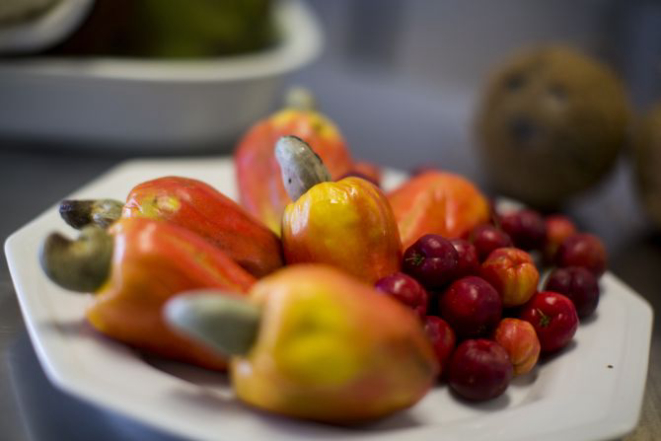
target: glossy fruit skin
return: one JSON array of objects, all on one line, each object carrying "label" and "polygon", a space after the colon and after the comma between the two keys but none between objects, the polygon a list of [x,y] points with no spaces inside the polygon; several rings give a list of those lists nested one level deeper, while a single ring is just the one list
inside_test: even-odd
[{"label": "glossy fruit skin", "polygon": [[206,348],[171,331],[162,317],[162,309],[168,299],[183,291],[205,288],[214,288],[244,294],[256,280],[220,250],[196,234],[169,222],[138,218],[118,220],[110,229],[115,244],[110,277],[95,295],[93,303],[87,310],[87,318],[93,327],[105,335],[139,349],[171,359],[178,360],[213,369],[225,369],[225,360]]},{"label": "glossy fruit skin", "polygon": [[453,278],[458,279],[470,275],[478,275],[480,271],[480,261],[475,246],[469,242],[463,239],[452,239],[451,242],[458,254],[458,264]]},{"label": "glossy fruit skin", "polygon": [[255,124],[240,140],[235,151],[234,158],[240,202],[244,208],[277,234],[280,232],[282,214],[287,204],[291,202],[282,183],[281,171],[274,154],[274,145],[283,136],[292,135],[301,138],[320,156],[333,178],[337,179],[352,170],[353,162],[345,141],[334,123],[320,113],[313,110],[286,108]]},{"label": "glossy fruit skin", "polygon": [[506,390],[513,376],[513,367],[506,350],[496,342],[484,339],[476,339],[472,340],[466,340],[457,347],[449,363],[448,382],[453,391],[462,397],[474,401],[483,401],[498,397]]},{"label": "glossy fruit skin", "polygon": [[405,249],[412,245],[418,238],[425,234],[436,234],[449,238],[456,238],[461,237],[476,226],[489,220],[489,205],[487,200],[471,182],[459,175],[430,169],[411,178],[401,186],[388,194],[388,198],[398,223],[403,245]]},{"label": "glossy fruit skin", "polygon": [[562,267],[576,266],[586,268],[598,278],[605,272],[607,264],[607,255],[605,247],[599,238],[589,233],[579,233],[571,236],[564,240],[557,253],[556,258],[556,262],[557,266]]},{"label": "glossy fruit skin", "polygon": [[536,291],[539,279],[539,273],[530,255],[525,251],[515,248],[500,248],[493,251],[483,263],[480,275],[492,285],[501,295],[504,307],[510,307],[522,305],[528,301]]},{"label": "glossy fruit skin", "polygon": [[551,215],[546,217],[545,222],[547,234],[543,251],[543,256],[546,262],[554,262],[556,254],[564,240],[577,232],[575,224],[566,216],[557,214],[559,215]]},{"label": "glossy fruit skin", "polygon": [[534,328],[529,322],[514,318],[505,318],[498,324],[492,338],[503,347],[507,352],[513,365],[515,376],[526,374],[533,369],[537,362],[541,351],[541,346]]},{"label": "glossy fruit skin", "polygon": [[561,294],[550,291],[543,291],[536,294],[523,308],[520,318],[531,323],[535,329],[540,343],[542,352],[549,353],[557,351],[565,347],[572,339],[578,327],[578,316],[575,308],[571,300],[567,297]]},{"label": "glossy fruit skin", "polygon": [[456,342],[456,336],[453,330],[445,320],[435,316],[425,316],[424,329],[431,343],[439,363],[440,369],[439,377],[445,374],[449,360],[455,348]]},{"label": "glossy fruit skin", "polygon": [[286,207],[282,221],[282,239],[285,259],[288,264],[307,263],[324,263],[340,268],[371,285],[381,278],[400,270],[402,251],[397,225],[390,207],[383,193],[375,186],[364,179],[349,177],[337,182],[323,182],[312,187],[296,201]]},{"label": "glossy fruit skin", "polygon": [[500,227],[509,235],[516,247],[528,251],[542,248],[545,242],[546,234],[546,225],[544,219],[538,212],[528,209],[525,209],[506,214],[500,217]]},{"label": "glossy fruit skin", "polygon": [[423,286],[413,278],[401,272],[398,272],[380,279],[375,284],[375,288],[379,291],[387,294],[401,303],[409,307],[422,319],[426,316],[429,300],[429,295]]},{"label": "glossy fruit skin", "polygon": [[428,288],[440,288],[454,277],[459,262],[458,257],[458,253],[450,241],[441,236],[434,234],[428,234],[421,237],[404,252],[402,264],[403,271],[412,276]]},{"label": "glossy fruit skin", "polygon": [[589,316],[595,311],[598,305],[600,292],[598,282],[592,273],[586,269],[581,267],[556,268],[548,277],[545,286],[545,290],[557,292],[567,296],[574,304],[578,315],[581,319]]},{"label": "glossy fruit skin", "polygon": [[440,297],[440,305],[441,317],[447,321],[456,333],[459,338],[468,338],[488,335],[500,321],[502,312],[502,301],[497,291],[486,281],[478,277],[470,276],[454,281],[446,291]]},{"label": "glossy fruit skin", "polygon": [[490,224],[485,224],[475,227],[468,236],[469,242],[473,244],[477,251],[479,259],[482,263],[491,253],[491,252],[499,248],[512,247],[513,243],[509,235],[500,229]]},{"label": "glossy fruit skin", "polygon": [[407,308],[341,271],[324,265],[298,265],[283,269],[259,281],[250,292],[249,300],[262,311],[262,320],[254,346],[246,355],[232,358],[231,375],[234,389],[238,397],[249,405],[278,414],[336,424],[348,424],[380,418],[413,405],[424,396],[435,382],[439,367],[433,350],[418,317]]},{"label": "glossy fruit skin", "polygon": [[273,232],[249,214],[236,203],[209,185],[198,180],[187,178],[170,176],[144,182],[133,188],[129,194],[121,216],[126,218],[141,217],[172,222],[180,226],[196,233],[223,251],[247,271],[258,278],[266,275],[283,266],[284,262],[280,240]]}]

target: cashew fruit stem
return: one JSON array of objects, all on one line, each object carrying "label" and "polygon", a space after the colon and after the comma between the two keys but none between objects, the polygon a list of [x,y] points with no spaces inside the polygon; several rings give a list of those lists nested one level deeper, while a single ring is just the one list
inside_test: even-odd
[{"label": "cashew fruit stem", "polygon": [[275,149],[275,156],[281,169],[281,173],[285,189],[292,201],[296,201],[312,187],[322,182],[331,181],[330,173],[319,156],[314,152],[306,142],[299,138],[294,136],[283,136],[276,142]]},{"label": "cashew fruit stem", "polygon": [[307,88],[294,86],[287,91],[285,98],[285,105],[286,107],[304,111],[313,111],[317,109],[316,101],[312,93]]},{"label": "cashew fruit stem", "polygon": [[254,344],[258,332],[261,315],[260,310],[238,295],[211,290],[197,290],[182,293],[168,302],[165,309],[165,317],[169,324],[182,333],[217,351],[226,356],[247,354]]},{"label": "cashew fruit stem", "polygon": [[52,233],[43,241],[39,254],[39,259],[43,270],[52,281],[66,289],[81,292],[94,292],[109,278],[113,249],[113,239],[105,230],[97,226],[90,225],[82,229],[79,236],[76,240],[69,239],[58,233]]},{"label": "cashew fruit stem", "polygon": [[65,221],[69,225],[76,229],[80,229],[88,225],[93,224],[105,229],[120,218],[122,213],[123,203],[119,201],[110,199],[101,199],[99,200],[65,200],[60,203],[59,211],[61,216]]}]

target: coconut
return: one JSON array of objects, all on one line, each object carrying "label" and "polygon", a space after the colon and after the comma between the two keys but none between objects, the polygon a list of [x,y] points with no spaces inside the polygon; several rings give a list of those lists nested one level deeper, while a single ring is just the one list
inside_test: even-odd
[{"label": "coconut", "polygon": [[661,229],[661,172],[661,118],[661,103],[659,103],[636,125],[633,140],[634,175],[641,200],[646,210],[657,226]]},{"label": "coconut", "polygon": [[624,87],[608,67],[570,48],[559,46],[551,46],[520,52],[495,71],[489,80],[476,117],[479,155],[485,171],[495,190],[542,209],[556,208],[569,197],[594,185],[611,170],[626,139],[630,112]]}]

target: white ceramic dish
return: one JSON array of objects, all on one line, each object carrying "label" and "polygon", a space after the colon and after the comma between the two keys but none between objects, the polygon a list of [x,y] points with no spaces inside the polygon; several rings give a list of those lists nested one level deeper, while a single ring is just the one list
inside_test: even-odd
[{"label": "white ceramic dish", "polygon": [[144,150],[160,151],[185,147],[217,145],[234,137],[272,109],[284,75],[298,69],[316,57],[321,50],[322,38],[317,21],[307,6],[300,0],[282,0],[275,3],[275,23],[281,37],[280,42],[271,49],[245,55],[204,60],[179,61],[103,58],[30,58],[0,62],[0,136],[75,143],[86,148],[138,147]]},{"label": "white ceramic dish", "polygon": [[[145,360],[130,349],[102,337],[85,324],[83,316],[92,296],[74,294],[56,287],[42,274],[36,257],[40,241],[51,231],[68,229],[58,215],[55,206],[8,238],[5,247],[10,269],[30,336],[47,375],[57,386],[84,399],[163,430],[193,439],[291,441],[317,439],[406,441],[481,440],[499,441],[592,440],[620,437],[637,425],[646,380],[653,311],[644,300],[608,272],[602,279],[603,294],[596,316],[580,326],[573,344],[560,355],[546,361],[532,373],[515,381],[504,395],[493,401],[481,404],[467,404],[454,398],[445,386],[437,386],[416,406],[393,417],[360,428],[342,428],[291,420],[254,412],[236,402],[224,376],[179,365]],[[173,174],[205,180],[231,197],[236,197],[232,162],[226,159],[164,160],[131,161],[114,169],[71,196],[78,198],[110,197],[123,199],[133,186],[147,179]],[[391,187],[403,178],[401,174],[390,171],[385,174],[385,187]]]},{"label": "white ceramic dish", "polygon": [[93,0],[68,0],[64,1],[57,1],[52,5],[47,5],[46,10],[41,12],[37,17],[20,21],[10,26],[0,26],[0,53],[17,53],[43,50],[56,44],[63,40],[77,28],[87,15],[93,4]]}]

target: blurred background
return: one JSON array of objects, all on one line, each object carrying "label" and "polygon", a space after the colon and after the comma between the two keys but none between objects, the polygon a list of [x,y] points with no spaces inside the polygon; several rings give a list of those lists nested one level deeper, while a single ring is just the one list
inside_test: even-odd
[{"label": "blurred background", "polygon": [[[568,45],[606,64],[623,81],[636,121],[661,100],[661,2],[653,0],[588,0],[551,2],[543,0],[389,0],[175,1],[1,0],[0,5],[0,197],[9,206],[0,223],[0,237],[5,237],[66,195],[118,163],[134,157],[228,155],[251,124],[279,109],[287,86],[302,85],[314,92],[321,110],[337,123],[355,156],[382,166],[410,170],[422,166],[435,166],[465,174],[492,195],[496,191],[483,172],[476,143],[475,116],[490,73],[521,48],[550,43]],[[0,427],[15,439],[53,439],[98,439],[101,426],[113,440],[122,426],[124,439],[162,439],[162,435],[120,419],[121,425],[98,410],[58,393],[43,377],[26,336],[6,265],[0,264],[0,351],[6,363],[0,364],[0,378],[12,387],[0,386]],[[603,237],[611,255],[613,271],[656,305],[661,278],[653,268],[661,264],[661,238],[640,199],[628,140],[621,148],[615,165],[591,187],[568,199],[561,209],[571,215],[580,226]],[[661,405],[659,390],[645,405],[646,416]],[[661,351],[655,350],[651,362],[660,365]],[[225,35],[218,29],[233,29],[233,35]],[[658,366],[652,373],[661,385]],[[17,401],[25,411],[19,419]],[[57,425],[61,438],[52,438]],[[654,342],[661,341],[657,325]],[[661,151],[661,136],[654,143]],[[174,32],[183,39],[169,39]]]},{"label": "blurred background", "polygon": [[[504,0],[496,4],[487,0],[429,2],[424,0],[247,1],[181,0],[159,1],[61,0],[10,0],[0,8],[0,50],[6,54],[0,58],[0,137],[5,156],[38,149],[42,156],[30,157],[35,168],[46,155],[70,152],[69,163],[85,156],[102,157],[100,168],[129,157],[155,155],[229,154],[250,125],[281,107],[285,89],[293,84],[307,87],[315,94],[321,110],[338,124],[355,156],[385,166],[409,170],[422,166],[436,166],[465,174],[488,191],[503,190],[489,179],[480,160],[475,131],[477,107],[486,94],[488,76],[520,49],[561,43],[603,63],[624,82],[626,96],[638,120],[661,96],[661,3],[651,0],[584,0],[570,4],[563,2]],[[560,201],[580,212],[596,212],[615,199],[620,213],[640,212],[632,182],[636,180],[626,162],[627,141],[619,148],[617,165],[599,173],[599,179]],[[13,164],[3,171],[4,179],[25,177]]]},{"label": "blurred background", "polygon": [[[639,115],[661,96],[661,5],[655,0],[584,0],[570,4],[563,2],[504,0],[496,4],[486,0],[429,2],[424,0],[306,1],[304,11],[277,6],[299,2],[256,0],[245,1],[171,0],[166,7],[159,1],[15,0],[4,2],[5,32],[0,32],[0,46],[7,55],[0,60],[0,137],[5,147],[29,145],[35,147],[140,155],[151,154],[229,153],[240,136],[253,122],[279,107],[285,85],[305,85],[316,94],[322,110],[338,123],[356,156],[386,165],[409,169],[426,163],[457,170],[483,183],[475,157],[474,116],[489,73],[519,49],[560,42],[606,63],[625,81],[628,97]],[[56,31],[44,32],[44,26],[13,34],[7,31],[38,13],[34,11],[19,19],[10,14],[13,4],[33,4],[37,11],[47,5],[78,4],[79,13],[70,19],[63,13]],[[28,31],[41,37],[25,38]]]},{"label": "blurred background", "polygon": [[[309,2],[318,13],[326,32],[326,49],[318,62],[300,72],[296,79],[313,87],[327,112],[336,119],[355,149],[364,157],[376,156],[385,162],[408,167],[432,161],[475,174],[471,124],[479,96],[483,93],[489,72],[521,48],[550,43],[563,43],[579,49],[609,64],[626,82],[630,97],[638,111],[646,110],[661,97],[661,5],[656,1],[585,0],[571,3],[561,2],[503,0],[496,3],[486,0],[429,2],[424,0],[364,0],[360,1]],[[361,123],[376,129],[380,116],[384,120],[396,117],[402,120],[401,130],[359,130]],[[398,144],[408,151],[405,159],[396,153]],[[351,121],[361,114],[358,124]]]}]

